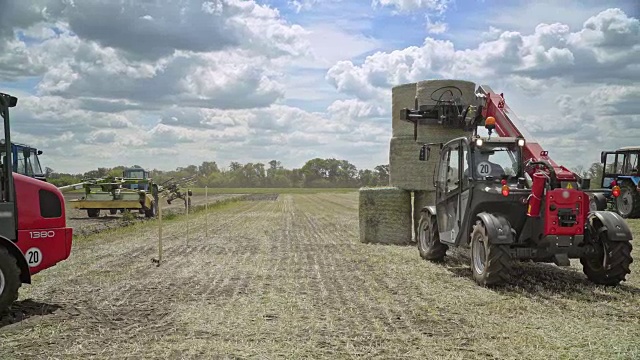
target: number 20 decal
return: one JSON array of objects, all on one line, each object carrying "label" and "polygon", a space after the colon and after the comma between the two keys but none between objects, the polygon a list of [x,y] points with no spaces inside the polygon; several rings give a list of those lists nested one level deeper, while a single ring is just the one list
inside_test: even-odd
[{"label": "number 20 decal", "polygon": [[30,267],[37,267],[42,261],[42,253],[40,249],[38,248],[33,247],[33,248],[28,249],[25,254],[26,259]]},{"label": "number 20 decal", "polygon": [[55,232],[53,231],[34,231],[29,233],[32,239],[36,239],[45,238],[55,237]]}]

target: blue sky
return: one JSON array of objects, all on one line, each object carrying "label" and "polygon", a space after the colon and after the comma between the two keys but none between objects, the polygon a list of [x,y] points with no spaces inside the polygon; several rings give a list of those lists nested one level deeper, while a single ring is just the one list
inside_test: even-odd
[{"label": "blue sky", "polygon": [[265,163],[275,158],[288,167],[301,167],[311,157],[335,157],[349,160],[361,169],[387,163],[391,133],[391,87],[403,83],[432,79],[455,78],[488,85],[505,94],[510,107],[522,118],[528,129],[559,163],[572,167],[597,162],[599,151],[625,145],[636,145],[640,134],[640,108],[634,100],[640,97],[640,36],[639,5],[633,0],[613,1],[384,0],[362,1],[324,0],[222,0],[84,1],[73,6],[60,0],[8,1],[0,16],[0,90],[21,96],[13,117],[14,139],[44,149],[43,164],[61,172],[83,172],[95,167],[138,164],[151,168],[167,169],[214,160],[224,168],[232,161]]}]

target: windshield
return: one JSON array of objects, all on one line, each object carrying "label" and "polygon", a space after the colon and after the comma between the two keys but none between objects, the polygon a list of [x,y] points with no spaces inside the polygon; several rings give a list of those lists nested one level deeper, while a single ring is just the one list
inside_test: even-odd
[{"label": "windshield", "polygon": [[31,151],[31,162],[32,170],[34,175],[43,175],[44,173],[41,166],[39,159],[39,158],[35,149],[34,149],[32,150]]},{"label": "windshield", "polygon": [[472,157],[474,173],[474,177],[480,179],[490,176],[497,178],[501,178],[504,176],[512,177],[517,176],[519,167],[520,149],[515,145],[505,145],[503,144],[495,145],[486,144],[480,148],[475,148]]},{"label": "windshield", "polygon": [[127,170],[125,177],[130,178],[144,179],[144,170],[129,170],[128,172]]}]

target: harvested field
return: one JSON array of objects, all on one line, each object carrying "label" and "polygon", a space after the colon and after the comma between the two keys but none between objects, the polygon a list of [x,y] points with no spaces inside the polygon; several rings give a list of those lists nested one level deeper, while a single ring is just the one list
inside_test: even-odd
[{"label": "harvested field", "polygon": [[[273,201],[242,201],[220,206],[208,212],[209,236],[205,237],[205,211],[190,216],[190,240],[186,240],[186,218],[178,217],[164,223],[165,262],[158,268],[150,260],[157,255],[156,223],[148,222],[96,234],[75,243],[71,259],[38,275],[31,286],[26,286],[11,314],[0,321],[0,354],[8,359],[49,357],[69,359],[104,358],[342,358],[347,357],[390,358],[521,359],[544,358],[640,358],[640,245],[636,239],[630,281],[617,288],[598,287],[587,282],[575,260],[569,269],[546,265],[523,264],[516,267],[513,284],[495,291],[479,287],[471,280],[467,256],[453,253],[442,266],[421,260],[415,247],[360,244],[358,226],[358,192],[347,193],[282,194]],[[631,220],[636,237],[640,240],[640,221]]]}]

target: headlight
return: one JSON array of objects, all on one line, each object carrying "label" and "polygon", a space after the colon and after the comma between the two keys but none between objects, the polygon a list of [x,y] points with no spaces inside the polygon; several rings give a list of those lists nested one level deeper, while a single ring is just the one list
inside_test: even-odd
[{"label": "headlight", "polygon": [[517,145],[521,147],[523,147],[525,144],[525,140],[523,139],[518,139],[517,141]]},{"label": "headlight", "polygon": [[483,145],[483,140],[481,139],[476,139],[476,146],[480,147],[481,146]]}]

